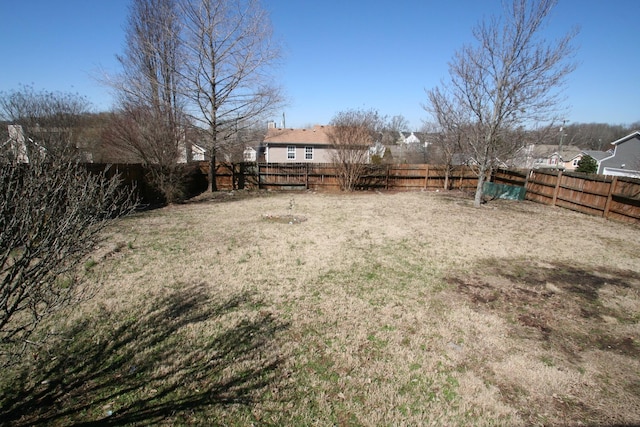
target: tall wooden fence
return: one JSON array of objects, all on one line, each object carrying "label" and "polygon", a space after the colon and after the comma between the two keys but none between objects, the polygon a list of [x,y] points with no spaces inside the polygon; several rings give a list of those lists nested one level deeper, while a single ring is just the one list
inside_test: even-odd
[{"label": "tall wooden fence", "polygon": [[[237,164],[216,164],[216,188],[223,190],[240,189],[301,190],[334,191],[340,190],[336,167],[332,164],[306,163],[241,163]],[[444,166],[423,164],[387,164],[382,165],[366,165],[365,171],[358,184],[359,190],[372,190],[379,189],[401,191],[443,189],[447,170]],[[477,187],[477,177],[471,168],[464,166],[449,169],[448,185],[450,189],[468,190]],[[206,174],[210,165],[206,163],[200,163],[200,169]]]},{"label": "tall wooden fence", "polygon": [[588,214],[621,221],[636,223],[640,223],[640,180],[626,177],[608,177],[600,175],[589,175],[569,172],[532,170],[527,172],[506,170],[497,170],[493,177],[493,182],[526,187],[526,200],[561,207]]},{"label": "tall wooden fence", "polygon": [[[537,170],[500,170],[495,171],[490,180],[496,183],[526,187],[525,199],[544,204],[561,207],[584,213],[627,222],[640,223],[640,179]],[[336,167],[331,164],[286,163],[221,163],[216,165],[216,188],[220,190],[247,189],[339,191]],[[444,166],[423,164],[398,164],[394,165],[367,165],[367,170],[358,188],[362,190],[373,190],[377,189],[399,191],[443,189],[447,170]],[[120,173],[126,184],[135,185],[144,202],[152,204],[160,202],[161,196],[147,181],[147,174],[144,166],[132,164],[105,165],[101,164],[86,164],[89,170],[96,172]],[[185,176],[188,193],[194,195],[206,190],[209,165],[206,161],[185,165]],[[463,166],[450,169],[448,179],[449,188],[473,192],[477,184],[477,177],[471,168]]]}]

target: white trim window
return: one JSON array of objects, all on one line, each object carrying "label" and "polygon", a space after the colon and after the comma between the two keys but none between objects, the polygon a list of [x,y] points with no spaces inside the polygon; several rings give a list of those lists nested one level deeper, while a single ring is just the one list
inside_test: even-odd
[{"label": "white trim window", "polygon": [[305,160],[313,160],[313,147],[305,147]]},{"label": "white trim window", "polygon": [[295,146],[287,146],[287,159],[290,160],[295,160],[296,158],[296,150]]}]

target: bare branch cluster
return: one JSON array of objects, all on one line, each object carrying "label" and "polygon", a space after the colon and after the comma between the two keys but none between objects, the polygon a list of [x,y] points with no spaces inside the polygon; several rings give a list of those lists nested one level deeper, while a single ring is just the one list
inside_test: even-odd
[{"label": "bare branch cluster", "polygon": [[378,136],[384,122],[376,110],[347,110],[338,113],[331,121],[331,127],[328,133],[332,148],[333,163],[336,168],[341,189],[347,191],[353,191],[366,169],[369,158],[369,150]]},{"label": "bare branch cluster", "polygon": [[[282,103],[281,91],[273,82],[273,68],[280,58],[281,50],[274,42],[269,17],[257,0],[179,0],[181,14],[183,18],[185,47],[185,70],[184,77],[192,116],[208,134],[205,144],[210,155],[210,174],[214,171],[217,150],[233,142],[239,132],[249,128],[258,120],[263,120],[265,115]],[[209,182],[214,182],[211,174]]]},{"label": "bare branch cluster", "polygon": [[46,338],[46,333],[32,337],[41,321],[56,311],[89,295],[95,284],[83,281],[82,270],[78,268],[100,240],[100,232],[113,218],[129,213],[134,207],[130,192],[123,189],[117,176],[109,178],[102,174],[92,174],[72,160],[32,156],[29,163],[20,163],[4,157],[0,162],[0,231],[0,365],[14,362],[30,344],[38,344]]}]

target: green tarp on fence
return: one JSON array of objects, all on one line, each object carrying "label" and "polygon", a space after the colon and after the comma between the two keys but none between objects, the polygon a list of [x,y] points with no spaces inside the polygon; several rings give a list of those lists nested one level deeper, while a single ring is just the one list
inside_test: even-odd
[{"label": "green tarp on fence", "polygon": [[483,191],[484,195],[489,197],[502,199],[515,200],[524,200],[526,191],[524,187],[515,186],[503,184],[498,184],[491,182],[485,182],[483,185]]}]

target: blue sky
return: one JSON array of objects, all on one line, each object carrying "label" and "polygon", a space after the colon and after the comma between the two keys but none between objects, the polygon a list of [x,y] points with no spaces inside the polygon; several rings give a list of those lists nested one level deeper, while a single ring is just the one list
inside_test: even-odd
[{"label": "blue sky", "polygon": [[[319,1],[263,0],[264,7],[270,12],[275,35],[283,43],[285,55],[278,73],[280,83],[290,100],[284,110],[287,128],[327,123],[339,111],[355,108],[373,108],[389,116],[402,114],[415,130],[427,116],[421,105],[426,101],[425,90],[436,86],[448,76],[447,64],[458,47],[472,41],[471,29],[482,18],[500,10],[502,0],[398,0],[394,2],[377,0],[327,0]],[[115,56],[122,52],[129,0],[0,0],[0,51],[3,55],[0,68],[0,91],[16,89],[22,84],[45,90],[76,92],[87,97],[98,110],[108,110],[113,102],[109,91],[98,82],[99,75],[119,71]],[[614,124],[629,124],[640,120],[640,74],[640,39],[635,21],[640,14],[640,0],[560,0],[551,18],[546,35],[551,40],[578,25],[581,31],[576,39],[578,68],[569,78],[566,90],[569,122],[602,122]],[[281,115],[272,118],[280,123]]]}]

